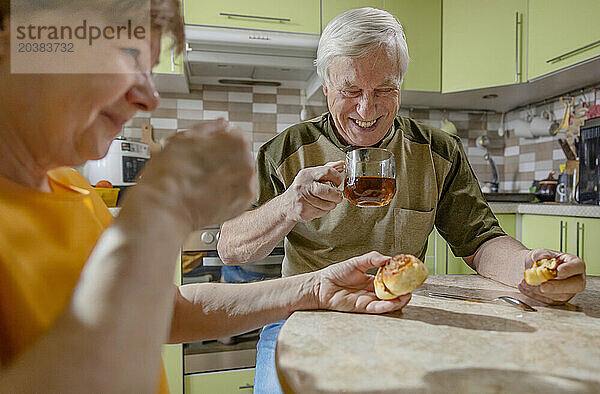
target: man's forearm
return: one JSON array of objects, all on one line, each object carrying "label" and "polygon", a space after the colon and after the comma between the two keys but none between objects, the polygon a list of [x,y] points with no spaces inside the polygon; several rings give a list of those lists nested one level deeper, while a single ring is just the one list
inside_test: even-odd
[{"label": "man's forearm", "polygon": [[225,264],[235,265],[259,260],[267,256],[282,239],[289,233],[296,223],[286,218],[285,210],[284,197],[281,195],[269,201],[259,208],[245,213],[224,223],[221,228],[218,246],[219,255]]},{"label": "man's forearm", "polygon": [[175,308],[171,328],[170,342],[175,343],[212,339],[244,333],[263,326],[268,323],[286,318],[295,310],[314,309],[318,305],[315,295],[316,273],[308,273],[291,277],[261,282],[242,284],[196,284],[180,286],[176,297]]},{"label": "man's forearm", "polygon": [[523,274],[525,267],[525,263],[531,251],[518,241],[510,236],[501,236],[487,241],[479,247],[474,255],[464,258],[466,262],[476,270],[482,276],[495,280],[516,288],[523,279]]}]

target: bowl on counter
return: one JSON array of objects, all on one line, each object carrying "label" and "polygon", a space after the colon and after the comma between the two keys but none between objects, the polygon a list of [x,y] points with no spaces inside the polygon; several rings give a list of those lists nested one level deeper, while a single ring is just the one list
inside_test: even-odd
[{"label": "bowl on counter", "polygon": [[555,200],[556,192],[558,181],[553,178],[552,172],[550,172],[547,178],[543,180],[538,182],[535,192],[535,196],[537,197],[540,202],[554,202]]}]

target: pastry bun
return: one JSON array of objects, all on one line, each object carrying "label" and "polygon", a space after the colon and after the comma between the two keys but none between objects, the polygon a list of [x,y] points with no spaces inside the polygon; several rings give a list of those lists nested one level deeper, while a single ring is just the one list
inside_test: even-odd
[{"label": "pastry bun", "polygon": [[556,278],[558,273],[557,271],[558,261],[555,257],[551,259],[542,259],[534,262],[531,268],[525,270],[524,275],[525,281],[530,285],[536,286],[549,280]]},{"label": "pastry bun", "polygon": [[385,300],[393,299],[411,292],[422,284],[428,276],[428,271],[424,264],[419,259],[414,256],[406,254],[399,254],[392,258],[383,266],[379,268],[375,277],[374,282],[375,292],[378,298]]}]

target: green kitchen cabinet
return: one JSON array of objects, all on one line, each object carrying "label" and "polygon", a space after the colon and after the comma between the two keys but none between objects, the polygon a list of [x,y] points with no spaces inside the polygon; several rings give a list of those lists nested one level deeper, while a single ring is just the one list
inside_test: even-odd
[{"label": "green kitchen cabinet", "polygon": [[[169,345],[163,345],[162,352],[162,358],[167,380],[170,394],[178,394],[183,393],[183,345],[179,344],[171,344]],[[181,284],[181,256],[178,256],[177,262],[174,275],[174,282],[177,286]]]},{"label": "green kitchen cabinet", "polygon": [[288,32],[320,34],[320,0],[280,0],[276,1],[262,0],[247,1],[229,0],[214,1],[210,0],[184,1],[184,19],[186,24],[207,25],[212,26]]},{"label": "green kitchen cabinet", "polygon": [[565,225],[566,241],[566,251],[579,256],[586,262],[586,273],[589,275],[600,275],[600,219],[594,218],[568,218]]},{"label": "green kitchen cabinet", "polygon": [[442,66],[441,89],[443,93],[505,85],[524,82],[523,73],[524,50],[526,47],[523,33],[527,24],[527,0],[444,0],[442,14]]},{"label": "green kitchen cabinet", "polygon": [[384,0],[322,0],[322,26],[323,30],[325,27],[334,17],[343,12],[355,8],[368,7],[384,9]]},{"label": "green kitchen cabinet", "polygon": [[600,0],[578,0],[569,4],[563,0],[529,0],[528,53],[528,78],[533,79],[594,57],[600,56],[600,24],[597,19],[600,14]]},{"label": "green kitchen cabinet", "polygon": [[404,78],[402,89],[406,90],[439,92],[441,88],[442,27],[442,9],[441,0],[385,0],[385,9],[397,18],[402,25],[405,31],[410,59],[410,64]]},{"label": "green kitchen cabinet", "polygon": [[254,369],[247,369],[230,371],[216,372],[203,374],[185,375],[185,394],[222,394],[245,393],[253,393]]},{"label": "green kitchen cabinet", "polygon": [[516,236],[516,214],[495,214],[500,226],[506,234],[512,236],[514,239]]},{"label": "green kitchen cabinet", "polygon": [[435,229],[429,234],[428,241],[424,262],[427,268],[430,275],[443,274],[446,272],[444,270],[442,273],[441,261],[438,256],[438,250],[440,250],[439,244],[440,240],[443,241],[443,238],[441,238]]},{"label": "green kitchen cabinet", "polygon": [[563,251],[566,245],[564,234],[564,230],[566,219],[558,216],[538,215],[528,215],[522,215],[522,237],[521,242],[527,247],[531,249],[536,248],[546,248],[559,251]]},{"label": "green kitchen cabinet", "polygon": [[464,261],[461,257],[455,257],[448,244],[442,236],[434,229],[429,236],[427,249],[424,263],[429,271],[430,275],[459,274],[465,274],[476,273]]},{"label": "green kitchen cabinet", "polygon": [[159,59],[159,63],[153,68],[153,73],[158,74],[183,74],[183,60],[181,55],[175,55],[175,51],[172,47],[173,39],[167,35],[162,37],[161,44],[161,51]]},{"label": "green kitchen cabinet", "polygon": [[586,263],[586,273],[592,275],[600,275],[600,244],[598,240],[600,236],[600,219],[594,218],[567,217],[543,215],[533,215],[527,214],[522,216],[522,243],[529,248],[546,248],[569,253],[580,256]]}]

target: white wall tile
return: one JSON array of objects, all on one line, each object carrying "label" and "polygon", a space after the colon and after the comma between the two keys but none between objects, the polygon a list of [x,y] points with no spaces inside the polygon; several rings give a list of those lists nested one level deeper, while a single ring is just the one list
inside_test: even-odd
[{"label": "white wall tile", "polygon": [[276,87],[268,86],[253,86],[253,93],[270,94],[275,94],[277,93],[277,89]]},{"label": "white wall tile", "polygon": [[151,117],[150,122],[153,127],[153,128],[162,129],[177,129],[177,119],[167,118],[152,118]]},{"label": "white wall tile", "polygon": [[177,111],[178,117],[179,119],[192,120],[203,120],[204,118],[204,111],[200,110],[186,110],[178,109]]},{"label": "white wall tile", "polygon": [[253,125],[252,122],[230,122],[230,126],[231,125],[235,127],[238,127],[244,131],[247,132],[252,132]]},{"label": "white wall tile", "polygon": [[529,162],[535,162],[535,154],[536,153],[533,152],[529,153],[523,154],[519,156],[519,161],[520,163]]},{"label": "white wall tile", "polygon": [[483,156],[486,152],[487,151],[482,148],[478,147],[468,147],[467,154],[469,157],[474,156],[478,156],[483,157]]},{"label": "white wall tile", "polygon": [[504,151],[504,155],[507,156],[512,156],[519,155],[520,151],[520,147],[518,145],[516,146],[506,147]]},{"label": "white wall tile", "polygon": [[521,162],[523,163],[519,163],[519,172],[527,172],[534,171],[535,169],[535,162]]},{"label": "white wall tile", "polygon": [[142,130],[139,128],[124,128],[122,132],[123,137],[127,138],[128,139],[141,139],[142,137]]},{"label": "white wall tile", "polygon": [[277,132],[279,133],[283,131],[293,125],[293,123],[277,123]]},{"label": "white wall tile", "polygon": [[181,110],[203,110],[203,100],[202,100],[177,99],[177,108]]},{"label": "white wall tile", "polygon": [[538,180],[543,180],[547,178],[549,173],[552,169],[551,166],[549,169],[545,170],[541,170],[535,171],[535,179]]},{"label": "white wall tile", "polygon": [[248,92],[228,92],[228,101],[233,102],[252,103],[253,99],[253,97],[252,93]]},{"label": "white wall tile", "polygon": [[503,165],[504,163],[504,157],[502,156],[492,156],[492,158],[494,161],[496,165]]},{"label": "white wall tile", "polygon": [[536,171],[541,170],[549,171],[552,170],[553,166],[553,161],[551,160],[547,160],[545,161],[536,161],[535,164],[535,169]]},{"label": "white wall tile", "polygon": [[229,115],[227,111],[218,111],[204,110],[204,119],[207,120],[212,120],[220,118],[224,118],[224,119],[228,120],[228,115]]},{"label": "white wall tile", "polygon": [[552,156],[553,160],[566,160],[566,157],[562,149],[554,149],[553,152]]},{"label": "white wall tile", "polygon": [[276,113],[277,111],[277,104],[257,103],[253,103],[253,112],[264,113]]}]

